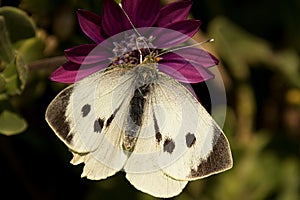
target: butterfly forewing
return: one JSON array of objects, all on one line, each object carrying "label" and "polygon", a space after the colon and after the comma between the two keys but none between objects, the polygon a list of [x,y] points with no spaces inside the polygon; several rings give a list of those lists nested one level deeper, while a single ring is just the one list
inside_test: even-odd
[{"label": "butterfly forewing", "polygon": [[74,133],[71,132],[71,128],[69,119],[67,119],[67,113],[66,115],[67,106],[68,106],[73,89],[73,85],[71,85],[59,93],[55,98],[49,105],[46,112],[46,120],[50,126],[54,131],[59,138],[71,149],[75,146],[73,138],[74,138]]},{"label": "butterfly forewing", "polygon": [[[59,137],[74,153],[73,163],[77,164],[84,161],[85,165],[83,176],[87,176],[92,179],[100,179],[116,172],[121,169],[127,156],[124,153],[121,146],[122,142],[122,135],[124,135],[124,125],[123,120],[128,112],[128,105],[131,98],[132,82],[134,79],[131,74],[124,75],[123,71],[115,68],[109,70],[101,71],[87,77],[62,91],[50,104],[46,113],[46,118],[48,122]],[[125,93],[129,95],[119,95]]]},{"label": "butterfly forewing", "polygon": [[[160,79],[158,89],[167,93],[170,98],[182,105],[181,107],[182,121],[178,120],[177,121],[181,126],[177,131],[169,133],[173,144],[172,151],[163,151],[159,156],[159,161],[160,165],[163,169],[164,173],[178,180],[192,180],[201,178],[223,171],[232,167],[232,159],[228,141],[223,133],[217,124],[204,108],[185,87],[180,84],[175,80],[169,77],[164,74],[160,74]],[[168,113],[170,115],[179,115],[176,112],[177,109],[173,109],[176,111]],[[164,131],[169,132],[169,126],[165,126]],[[162,148],[163,148],[170,143],[164,142]],[[161,98],[162,103],[165,98]],[[170,90],[175,92],[168,92]],[[163,102],[166,104],[169,102]],[[179,169],[178,166],[182,166]]]}]

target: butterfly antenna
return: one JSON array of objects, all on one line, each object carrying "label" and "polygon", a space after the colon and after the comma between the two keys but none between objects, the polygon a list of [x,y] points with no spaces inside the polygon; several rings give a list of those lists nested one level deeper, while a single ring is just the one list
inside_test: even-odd
[{"label": "butterfly antenna", "polygon": [[138,42],[141,41],[145,43],[149,52],[150,52],[150,49],[147,42],[144,38],[138,31],[132,22],[130,18],[126,12],[122,7],[121,3],[119,3],[119,5],[121,9],[125,15],[128,20],[134,31],[138,36],[138,38],[136,40],[136,47],[140,55],[139,57],[140,61],[141,64],[143,60],[141,48],[139,46]]},{"label": "butterfly antenna", "polygon": [[158,57],[167,53],[168,53],[184,49],[197,46],[201,45],[200,46],[206,43],[210,43],[215,41],[214,40],[213,38],[206,40],[202,42],[194,44],[181,47],[170,49],[167,50],[162,52],[163,53],[158,54],[157,57]]},{"label": "butterfly antenna", "polygon": [[122,7],[122,5],[120,2],[119,5],[121,9],[125,15],[133,29],[140,38],[141,36],[141,34],[139,33],[134,25],[128,15]]}]

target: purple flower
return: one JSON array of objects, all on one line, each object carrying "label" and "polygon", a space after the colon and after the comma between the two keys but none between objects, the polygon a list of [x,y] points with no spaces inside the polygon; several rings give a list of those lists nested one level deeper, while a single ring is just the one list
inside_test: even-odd
[{"label": "purple flower", "polygon": [[[53,81],[65,83],[73,83],[95,72],[103,69],[111,65],[126,64],[140,64],[139,56],[145,57],[151,53],[154,55],[159,70],[171,76],[181,82],[188,83],[195,83],[207,80],[214,77],[207,68],[215,65],[219,62],[214,56],[202,49],[190,47],[181,49],[176,51],[166,51],[166,49],[171,49],[189,40],[198,30],[200,26],[200,21],[196,20],[186,20],[191,6],[191,1],[187,0],[178,1],[161,7],[159,0],[122,0],[121,7],[117,3],[112,0],[104,0],[103,11],[103,16],[101,17],[91,12],[84,10],[78,10],[77,14],[79,23],[82,30],[94,43],[81,45],[65,50],[65,55],[68,61],[57,69],[50,77]],[[142,35],[142,39],[135,35],[136,30]],[[137,29],[133,30],[132,23]],[[127,33],[134,33],[131,35]]]}]

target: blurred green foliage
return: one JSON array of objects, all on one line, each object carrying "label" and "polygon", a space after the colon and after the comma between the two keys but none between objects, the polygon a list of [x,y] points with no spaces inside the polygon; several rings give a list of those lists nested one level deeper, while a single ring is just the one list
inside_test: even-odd
[{"label": "blurred green foliage", "polygon": [[[35,37],[35,28],[31,19],[27,16],[25,12],[17,8],[11,7],[1,7],[0,10],[0,73],[1,80],[0,89],[0,99],[1,103],[0,112],[0,133],[4,134],[9,135],[15,134],[24,131],[27,126],[26,121],[19,116],[15,113],[11,111],[9,107],[13,107],[10,102],[10,98],[15,95],[20,95],[22,90],[24,89],[27,77],[27,67],[24,61],[22,55],[12,46],[17,42],[21,40],[25,40],[30,37]],[[7,104],[11,106],[3,106],[3,104]]]},{"label": "blurred green foliage", "polygon": [[[209,0],[195,1],[192,8],[192,16],[203,21],[202,30],[210,37],[215,38],[215,42],[211,45],[221,62],[219,68],[222,73],[227,93],[228,107],[224,130],[231,144],[234,160],[234,168],[228,171],[202,180],[190,182],[182,194],[173,199],[192,200],[196,199],[235,200],[245,199],[252,200],[268,199],[285,200],[300,200],[300,79],[299,75],[300,33],[300,3],[296,0],[255,1]],[[83,8],[101,14],[102,0],[37,0],[1,1],[0,14],[0,134],[11,135],[22,132],[24,133],[10,137],[0,135],[0,147],[1,171],[5,172],[0,175],[3,199],[14,199],[21,195],[25,199],[84,199],[88,200],[101,199],[130,199],[149,200],[154,198],[138,191],[126,181],[123,172],[102,181],[92,181],[79,178],[83,166],[73,166],[68,163],[72,156],[44,121],[45,107],[65,85],[49,82],[48,77],[53,70],[65,60],[59,59],[44,60],[44,59],[63,55],[63,50],[76,45],[91,42],[80,30],[75,13],[76,9]]]}]

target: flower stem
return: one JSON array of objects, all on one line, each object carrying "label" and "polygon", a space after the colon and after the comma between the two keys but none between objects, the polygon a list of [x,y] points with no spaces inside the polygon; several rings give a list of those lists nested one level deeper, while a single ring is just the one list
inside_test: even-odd
[{"label": "flower stem", "polygon": [[45,68],[49,69],[53,69],[61,65],[67,61],[68,60],[64,57],[66,56],[56,56],[56,57],[41,59],[28,64],[29,71],[30,70],[34,70],[45,69]]}]

